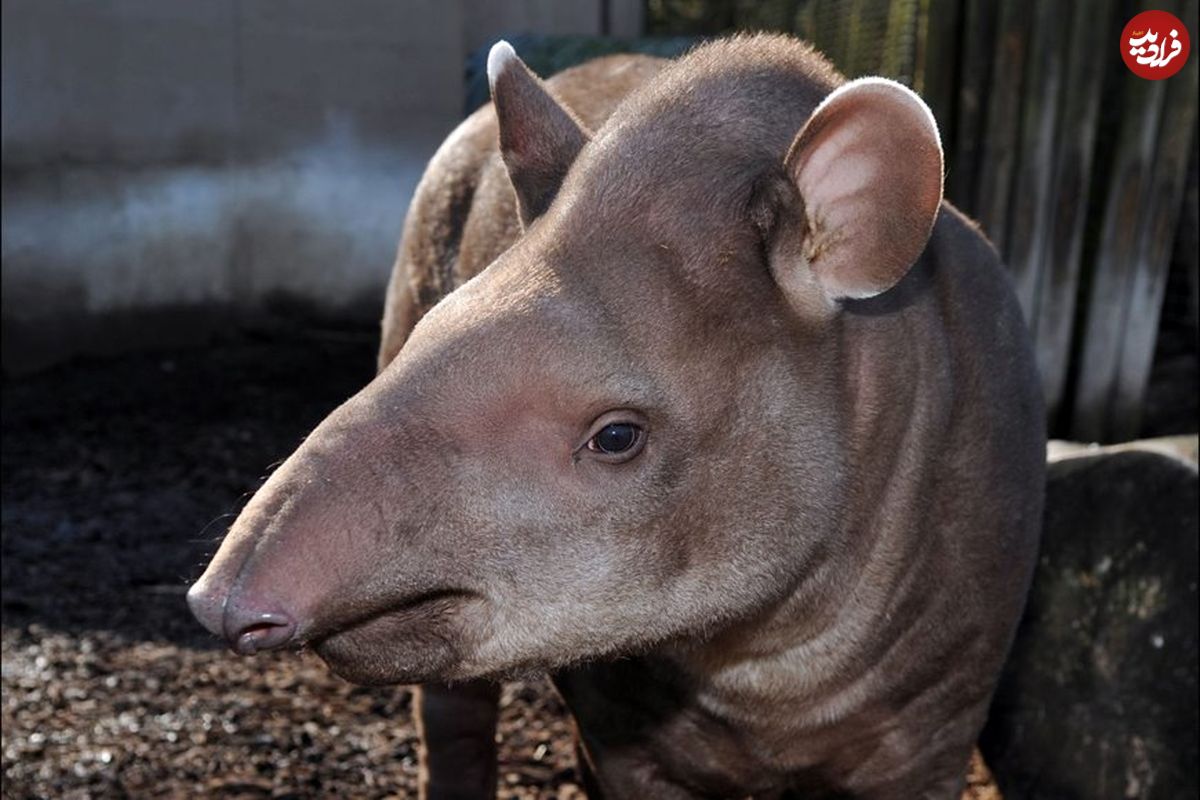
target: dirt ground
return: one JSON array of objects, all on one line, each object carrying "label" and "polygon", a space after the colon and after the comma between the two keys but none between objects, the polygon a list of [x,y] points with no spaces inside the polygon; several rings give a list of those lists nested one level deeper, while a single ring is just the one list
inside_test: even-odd
[{"label": "dirt ground", "polygon": [[[240,659],[217,647],[185,609],[184,592],[238,508],[272,464],[287,455],[318,420],[372,377],[375,335],[371,331],[246,336],[202,348],[70,364],[36,375],[3,381],[2,519],[3,798],[217,797],[221,798],[416,797],[417,745],[409,692],[402,688],[360,689],[330,675],[318,658],[288,653]],[[504,692],[500,741],[500,798],[578,798],[570,726],[561,703],[545,682],[509,685]],[[987,800],[999,797],[981,764],[974,764],[966,797]]]}]

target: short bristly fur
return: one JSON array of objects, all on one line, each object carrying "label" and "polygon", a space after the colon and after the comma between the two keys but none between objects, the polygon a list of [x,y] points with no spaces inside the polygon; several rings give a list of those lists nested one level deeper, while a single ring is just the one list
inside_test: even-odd
[{"label": "short bristly fur", "polygon": [[[548,669],[579,723],[588,790],[609,797],[954,797],[1024,600],[1040,525],[1044,446],[1039,386],[1021,316],[994,252],[970,222],[941,202],[942,152],[929,109],[907,89],[883,80],[847,82],[807,46],[785,37],[755,36],[713,42],[672,63],[632,55],[600,59],[541,83],[504,44],[488,62],[496,105],[475,113],[438,150],[413,200],[388,298],[378,378],[321,424],[250,502],[189,599],[201,620],[243,649],[307,643],[340,674],[363,683],[468,681],[460,689],[430,687],[423,700],[429,796],[485,796],[493,787],[494,689],[481,680],[528,669]],[[605,420],[622,420],[644,432],[628,460],[602,457],[589,443]]]}]

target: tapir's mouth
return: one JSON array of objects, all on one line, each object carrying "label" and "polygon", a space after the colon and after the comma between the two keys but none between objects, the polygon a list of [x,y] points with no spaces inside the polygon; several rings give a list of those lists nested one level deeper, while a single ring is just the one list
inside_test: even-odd
[{"label": "tapir's mouth", "polygon": [[381,621],[403,622],[410,623],[419,621],[423,617],[434,615],[460,601],[477,595],[472,591],[457,589],[438,589],[412,596],[397,602],[393,601],[382,607],[312,629],[299,637],[303,645],[316,649],[326,639],[348,633],[360,628],[368,627]]},{"label": "tapir's mouth", "polygon": [[324,630],[303,636],[303,643],[322,658],[334,672],[353,682],[366,684],[419,682],[435,678],[437,670],[456,660],[463,644],[460,621],[466,605],[483,600],[478,593],[459,589],[441,589],[424,593],[342,621]]}]

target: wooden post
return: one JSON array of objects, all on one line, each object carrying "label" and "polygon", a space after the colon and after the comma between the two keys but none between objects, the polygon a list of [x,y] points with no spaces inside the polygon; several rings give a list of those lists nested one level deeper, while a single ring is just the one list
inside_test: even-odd
[{"label": "wooden post", "polygon": [[979,179],[981,168],[983,134],[992,78],[993,55],[996,44],[997,4],[991,0],[964,0],[960,63],[957,96],[957,119],[953,154],[949,161],[949,171],[947,177],[947,194],[955,204],[972,216],[979,215]]},{"label": "wooden post", "polygon": [[1065,69],[1067,44],[1063,23],[1069,16],[1069,8],[1065,0],[1043,0],[1037,4],[1026,57],[1024,87],[1020,103],[1020,130],[1017,142],[1017,166],[1009,214],[1005,256],[1013,276],[1015,289],[1027,322],[1037,343],[1036,319],[1037,299],[1045,242],[1048,238],[1052,179],[1054,175],[1059,109]]},{"label": "wooden post", "polygon": [[1076,1],[1071,21],[1071,42],[1056,147],[1054,171],[1045,221],[1048,234],[1039,257],[1042,263],[1033,326],[1036,331],[1038,364],[1043,378],[1049,420],[1056,420],[1062,403],[1068,371],[1091,184],[1092,165],[1105,67],[1113,68],[1112,59],[1099,55],[1112,52],[1111,31],[1115,0]]},{"label": "wooden post", "polygon": [[[1135,438],[1140,431],[1144,398],[1153,360],[1165,288],[1187,177],[1188,161],[1194,139],[1198,82],[1197,58],[1193,54],[1182,71],[1167,81],[1165,101],[1147,199],[1142,211],[1135,267],[1129,287],[1127,319],[1121,345],[1112,410],[1113,436],[1118,441]],[[1191,30],[1197,30],[1197,0],[1187,0],[1182,18]]]},{"label": "wooden post", "polygon": [[1160,114],[1167,82],[1145,80],[1127,71],[1122,80],[1122,114],[1105,203],[1104,218],[1093,267],[1072,420],[1072,437],[1081,441],[1097,441],[1110,439],[1112,403],[1129,309],[1129,290],[1141,240],[1142,211],[1150,200],[1151,171],[1155,162]]},{"label": "wooden post", "polygon": [[929,105],[939,125],[944,150],[951,161],[956,153],[956,86],[959,76],[961,0],[924,0],[918,23],[918,37],[916,46],[913,88],[921,94]]},{"label": "wooden post", "polygon": [[1032,8],[1032,0],[1005,0],[1002,7],[998,30],[981,161],[976,211],[979,221],[1002,255],[1007,255],[1008,218],[1016,163],[1021,102],[1028,45],[1028,31]]}]

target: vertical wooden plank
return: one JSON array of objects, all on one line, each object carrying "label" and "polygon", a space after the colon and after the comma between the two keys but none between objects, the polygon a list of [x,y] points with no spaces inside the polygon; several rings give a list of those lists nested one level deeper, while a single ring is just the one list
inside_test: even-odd
[{"label": "vertical wooden plank", "polygon": [[845,34],[845,16],[842,12],[843,0],[810,0],[797,17],[800,35],[811,43],[841,69],[845,69]]},{"label": "vertical wooden plank", "polygon": [[1122,65],[1097,55],[1109,47],[1115,0],[1076,0],[1071,19],[1071,37],[1052,185],[1048,207],[1047,227],[1049,234],[1044,247],[1035,315],[1038,363],[1042,375],[1049,419],[1056,419],[1062,404],[1068,369],[1082,255],[1101,93],[1106,66],[1123,69]]},{"label": "vertical wooden plank", "polygon": [[1177,256],[1186,266],[1185,275],[1185,282],[1187,289],[1187,316],[1194,338],[1200,333],[1200,221],[1200,182],[1197,152],[1194,144],[1192,154],[1192,160],[1188,170],[1188,181],[1184,199],[1178,239],[1176,246]]},{"label": "vertical wooden plank", "polygon": [[755,0],[734,0],[734,14],[736,29],[743,30],[768,31],[790,31],[795,21],[800,0],[775,0],[766,3]]},{"label": "vertical wooden plank", "polygon": [[794,32],[797,37],[809,42],[824,52],[822,45],[817,38],[815,17],[817,4],[816,0],[809,0],[803,2],[795,18]]},{"label": "vertical wooden plank", "polygon": [[954,148],[950,154],[947,181],[947,194],[953,202],[970,215],[979,216],[978,192],[987,101],[990,94],[994,50],[997,42],[996,26],[998,4],[992,0],[964,0],[957,98],[957,113]]},{"label": "vertical wooden plank", "polygon": [[1141,211],[1149,199],[1150,172],[1154,163],[1159,121],[1166,86],[1164,81],[1147,81],[1127,71],[1122,80],[1122,114],[1106,196],[1104,216],[1092,272],[1072,420],[1072,437],[1081,441],[1099,441],[1108,439],[1112,397],[1119,368],[1120,350],[1128,311],[1129,287],[1139,247]]},{"label": "vertical wooden plank", "polygon": [[1008,217],[1013,180],[1017,161],[1017,150],[1024,72],[1027,59],[1029,36],[1029,22],[1032,16],[1032,0],[1003,0],[995,50],[995,62],[992,76],[980,170],[977,209],[977,218],[1002,255],[1007,256]]},{"label": "vertical wooden plank", "polygon": [[879,61],[877,74],[889,77],[915,89],[915,71],[919,17],[919,0],[892,0],[878,4],[876,22],[882,22],[884,43]]},{"label": "vertical wooden plank", "polygon": [[916,34],[919,0],[809,0],[793,15],[796,34],[808,40],[833,61],[840,70],[852,78],[870,74],[883,74],[911,85],[915,60]]},{"label": "vertical wooden plank", "polygon": [[848,29],[848,10],[849,0],[817,0],[814,19],[817,37],[823,42],[822,48],[840,69],[845,69],[849,38]]},{"label": "vertical wooden plank", "polygon": [[878,52],[876,48],[882,43],[878,41],[871,42],[867,35],[866,26],[868,7],[868,0],[845,0],[843,22],[844,43],[842,53],[844,70],[849,77],[859,77],[873,71],[872,66],[865,58],[869,53],[872,57]]},{"label": "vertical wooden plank", "polygon": [[[1113,405],[1112,437],[1118,440],[1135,438],[1140,430],[1142,405],[1151,369],[1170,260],[1181,210],[1196,122],[1198,78],[1197,58],[1191,57],[1182,71],[1167,81],[1165,101],[1147,199],[1143,206],[1136,266],[1129,289],[1127,320],[1122,340]],[[1191,31],[1197,29],[1197,0],[1187,0],[1182,18]]]},{"label": "vertical wooden plank", "polygon": [[1037,297],[1042,261],[1049,232],[1048,220],[1060,97],[1065,68],[1066,39],[1062,22],[1070,16],[1068,3],[1063,0],[1043,0],[1037,4],[1030,34],[1020,112],[1021,122],[1017,145],[1017,166],[1009,215],[1005,256],[1013,277],[1017,296],[1036,343],[1040,345],[1035,327]]},{"label": "vertical wooden plank", "polygon": [[933,112],[941,133],[943,148],[949,158],[955,154],[956,104],[956,83],[958,79],[959,33],[963,0],[923,0],[918,21],[918,38],[916,46],[914,73],[914,89],[923,96]]}]

